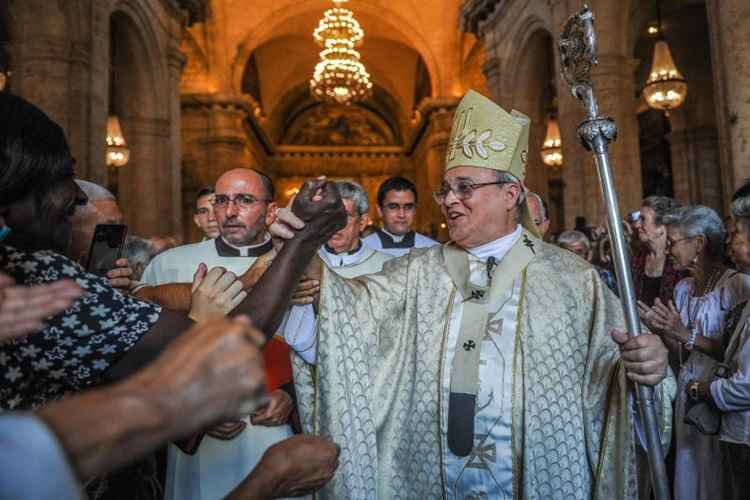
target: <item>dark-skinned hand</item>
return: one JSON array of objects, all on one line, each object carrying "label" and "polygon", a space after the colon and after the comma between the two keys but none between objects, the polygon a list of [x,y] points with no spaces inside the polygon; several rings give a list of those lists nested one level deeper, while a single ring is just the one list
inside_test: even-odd
[{"label": "dark-skinned hand", "polygon": [[322,244],[326,241],[336,232],[344,227],[347,222],[347,213],[335,183],[327,180],[323,177],[306,181],[292,203],[292,212],[304,222],[306,226],[299,231],[313,238]]},{"label": "dark-skinned hand", "polygon": [[258,465],[251,475],[260,475],[274,479],[267,493],[267,498],[294,497],[309,494],[319,489],[332,479],[335,472],[338,467],[339,448],[333,441],[328,438],[314,436],[298,435],[280,442],[272,446],[266,451]]}]

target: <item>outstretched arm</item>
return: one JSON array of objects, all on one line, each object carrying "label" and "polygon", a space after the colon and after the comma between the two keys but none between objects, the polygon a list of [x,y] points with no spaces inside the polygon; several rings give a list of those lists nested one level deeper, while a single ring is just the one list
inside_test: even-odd
[{"label": "outstretched arm", "polygon": [[346,212],[335,184],[320,178],[306,182],[294,200],[293,211],[306,225],[298,231],[291,240],[287,241],[270,267],[233,314],[250,314],[255,325],[270,339],[277,330],[298,282],[319,248],[338,230],[346,224]]}]

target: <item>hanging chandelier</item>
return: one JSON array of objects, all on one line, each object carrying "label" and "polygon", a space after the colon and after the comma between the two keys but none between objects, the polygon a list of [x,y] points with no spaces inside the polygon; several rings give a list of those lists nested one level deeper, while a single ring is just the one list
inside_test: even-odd
[{"label": "hanging chandelier", "polygon": [[310,86],[311,94],[319,100],[348,105],[355,101],[363,100],[371,96],[372,86],[369,74],[360,60],[360,52],[355,48],[362,44],[364,33],[351,11],[340,6],[348,0],[333,0],[335,6],[325,12],[313,34],[316,43],[323,49],[320,53],[320,61],[316,64]]},{"label": "hanging chandelier", "polygon": [[130,155],[130,151],[123,135],[118,117],[113,114],[108,116],[107,125],[107,135],[106,139],[107,149],[107,160],[106,162],[108,166],[121,167],[128,163]]},{"label": "hanging chandelier", "polygon": [[649,34],[653,34],[658,37],[655,43],[653,59],[650,73],[643,89],[643,95],[649,107],[667,112],[680,106],[685,100],[688,88],[686,80],[677,68],[673,60],[670,48],[663,36],[659,3],[657,1],[657,22],[655,26],[649,26]]},{"label": "hanging chandelier", "polygon": [[563,159],[561,144],[561,136],[559,126],[557,121],[554,117],[550,117],[547,123],[547,129],[545,138],[541,150],[541,156],[543,163],[551,167],[561,167]]}]

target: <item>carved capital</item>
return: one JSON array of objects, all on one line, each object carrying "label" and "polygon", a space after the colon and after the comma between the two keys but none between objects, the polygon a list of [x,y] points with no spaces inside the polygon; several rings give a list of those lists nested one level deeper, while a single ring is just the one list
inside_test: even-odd
[{"label": "carved capital", "polygon": [[486,21],[497,11],[497,7],[502,3],[502,0],[466,0],[463,4],[461,10],[461,28],[462,32],[472,33],[481,37],[482,24]]}]

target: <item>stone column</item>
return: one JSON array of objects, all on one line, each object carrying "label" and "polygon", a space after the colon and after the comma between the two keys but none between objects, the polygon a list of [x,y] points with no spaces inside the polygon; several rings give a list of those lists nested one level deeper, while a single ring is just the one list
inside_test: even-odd
[{"label": "stone column", "polygon": [[[639,62],[633,58],[612,54],[600,54],[598,65],[592,73],[601,113],[615,120],[618,130],[617,139],[610,144],[609,150],[615,183],[622,212],[637,209],[641,204],[643,191],[642,186],[640,153],[636,112],[636,88],[633,76]],[[601,195],[596,200],[602,200]]]},{"label": "stone column", "polygon": [[742,182],[750,176],[750,3],[746,0],[706,0],[707,12],[711,42],[711,53],[717,109],[717,125],[719,140],[725,203],[728,204],[732,193]]},{"label": "stone column", "polygon": [[168,162],[171,179],[170,186],[170,212],[172,216],[170,233],[179,233],[183,232],[182,224],[184,213],[182,194],[183,183],[182,178],[182,168],[181,107],[180,84],[182,72],[185,65],[186,59],[178,47],[178,39],[173,37],[168,54],[168,75],[170,128],[169,133],[170,158]]},{"label": "stone column", "polygon": [[223,95],[190,95],[182,97],[182,145],[185,158],[193,168],[189,173],[194,182],[199,186],[212,185],[221,174],[231,169],[252,166],[251,156],[248,152],[248,140],[244,124],[247,117],[248,110],[244,102],[239,99]]},{"label": "stone column", "polygon": [[142,118],[129,114],[122,114],[121,121],[123,133],[130,145],[131,155],[128,164],[118,170],[118,200],[124,212],[130,233],[143,237],[165,236],[173,233],[170,197],[171,179],[163,174],[167,169],[162,168],[170,161],[168,149],[163,146],[169,141],[170,129],[168,121],[162,119]]},{"label": "stone column", "polygon": [[450,137],[454,107],[442,107],[434,109],[430,114],[428,127],[421,142],[413,156],[414,160],[415,183],[420,194],[416,225],[418,231],[429,235],[435,233],[439,240],[444,241],[448,239],[447,229],[442,227],[443,217],[439,206],[432,200],[432,193],[436,191],[443,179],[446,153]]},{"label": "stone column", "polygon": [[713,208],[722,213],[723,196],[721,179],[718,174],[719,155],[716,129],[713,125],[689,129],[674,131],[668,135],[670,146],[674,187],[674,197],[678,200],[690,200],[691,203],[704,205]]}]

